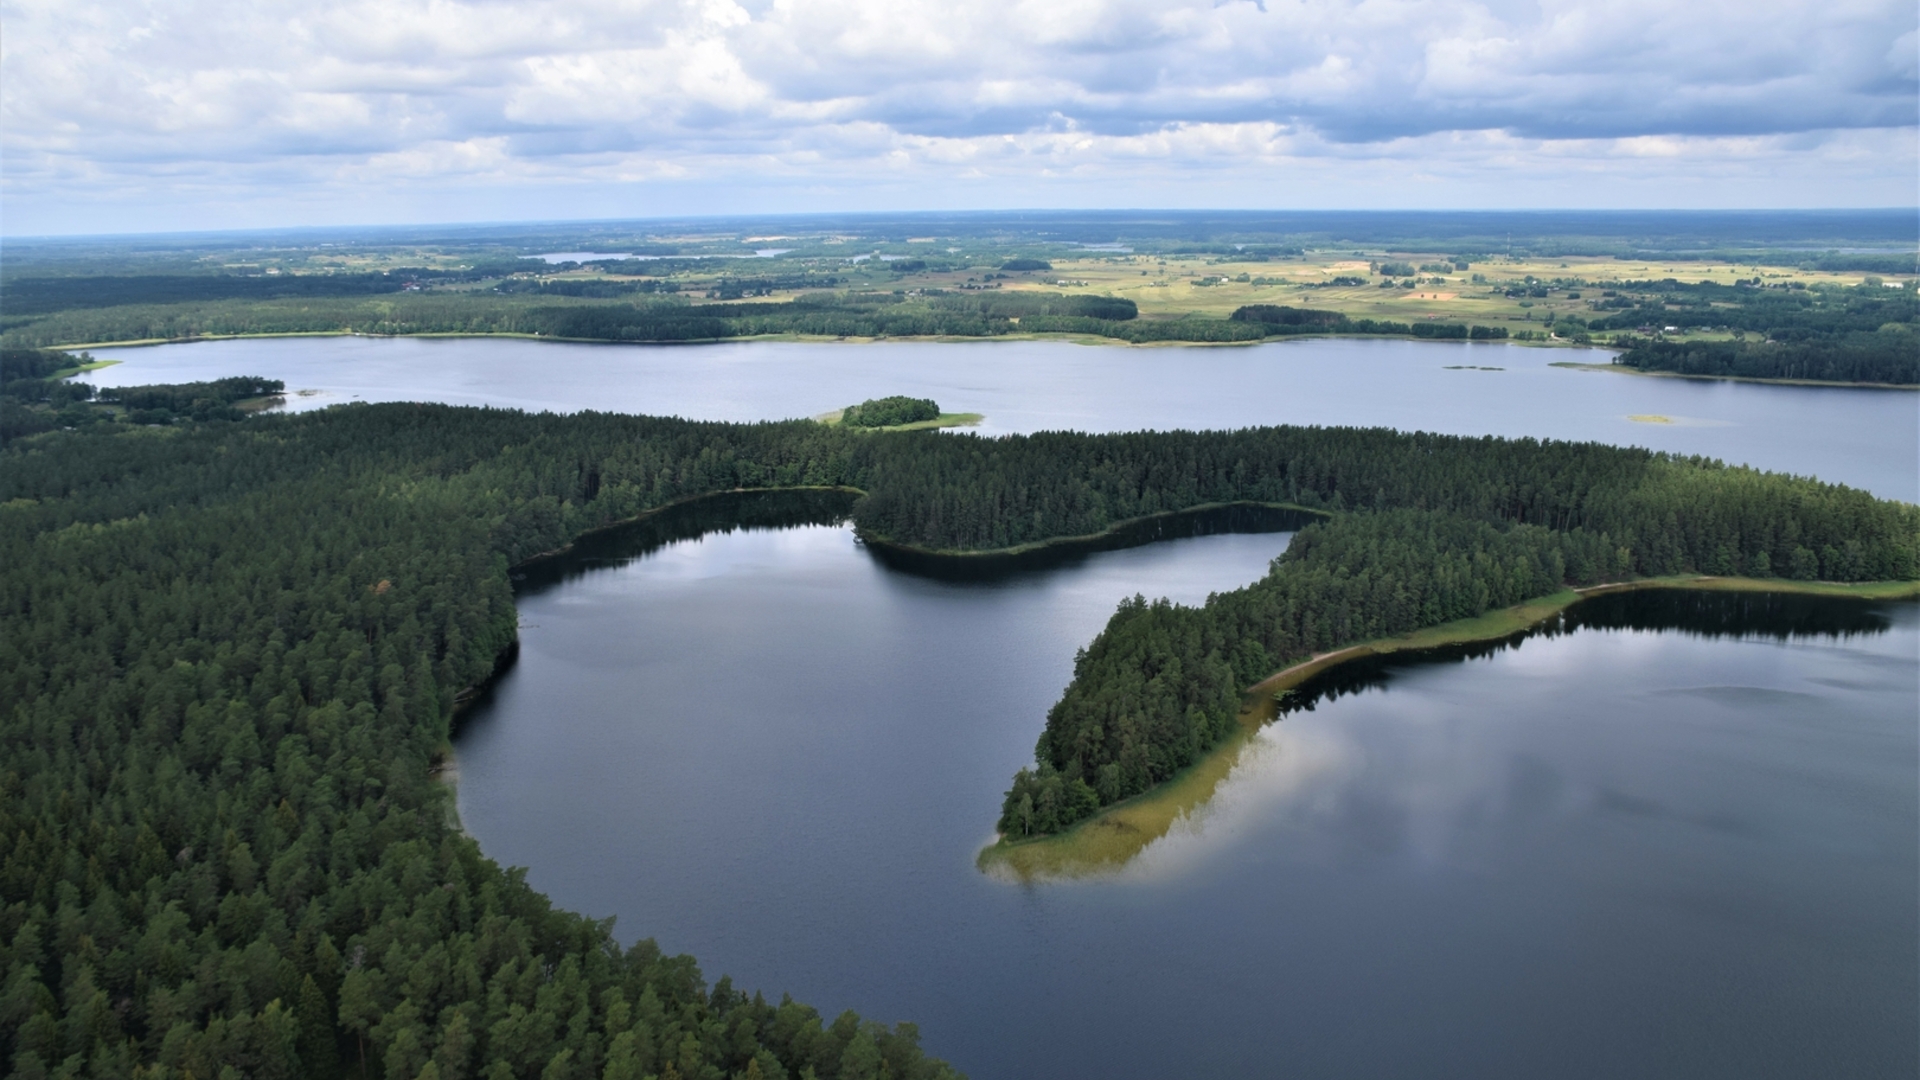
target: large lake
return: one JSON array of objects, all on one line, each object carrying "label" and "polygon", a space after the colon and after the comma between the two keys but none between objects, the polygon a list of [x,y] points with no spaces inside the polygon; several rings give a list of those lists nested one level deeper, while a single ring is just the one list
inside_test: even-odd
[{"label": "large lake", "polygon": [[1920,501],[1920,394],[1843,388],[1787,387],[1647,377],[1554,368],[1555,361],[1605,362],[1609,353],[1490,344],[1320,339],[1226,348],[1132,348],[1085,346],[1053,341],[837,344],[751,342],[696,346],[586,345],[517,339],[266,338],[94,351],[122,363],[84,377],[104,385],[189,381],[242,374],[282,379],[293,392],[290,408],[309,408],[348,401],[413,400],[565,411],[588,409],[720,420],[768,420],[814,415],[871,397],[899,393],[933,397],[949,410],[985,413],[984,434],[1057,430],[1213,429],[1284,423],[1376,426],[1472,435],[1532,436],[1638,445],[1819,477],[1909,501]]},{"label": "large lake", "polygon": [[1080,647],[1132,591],[1193,602],[1259,575],[1286,535],[1214,535],[1089,556],[1077,564],[969,585],[918,578],[883,567],[842,526],[806,525],[659,543],[658,531],[604,538],[520,581],[523,652],[459,736],[461,818],[485,848],[562,903],[698,956],[708,972],[820,1006],[919,1022],[929,1047],[981,1080],[1026,1077],[1148,1078],[1215,1076],[1705,1077],[1910,1076],[1920,1064],[1920,746],[1920,607],[1714,594],[1638,594],[1589,602],[1569,625],[1479,655],[1342,673],[1329,697],[1268,727],[1205,810],[1112,877],[1021,886],[983,876],[972,862]]},{"label": "large lake", "polygon": [[[1133,592],[1191,602],[1257,578],[1286,535],[1195,536],[984,582],[935,581],[884,567],[858,546],[831,503],[746,499],[721,514],[794,525],[698,535],[712,507],[598,538],[519,580],[523,651],[459,735],[461,817],[486,850],[564,904],[699,957],[707,974],[836,1010],[919,1022],[928,1048],[981,1080],[1039,1076],[1913,1076],[1920,1056],[1920,606],[1643,593],[1582,605],[1566,623],[1495,649],[1340,673],[1314,706],[1267,727],[1206,809],[1110,878],[1016,886],[981,875],[972,863],[1080,648]],[[93,376],[109,385],[255,374],[287,380],[297,408],[361,398],[645,412],[740,420],[806,415],[885,393],[914,393],[989,416],[986,432],[1325,423],[1600,440],[1710,455],[1920,499],[1920,413],[1911,394],[1652,379],[1550,368],[1573,352],[1385,341],[1310,341],[1234,349],[1107,349],[1044,342],[827,346],[763,343],[675,348],[336,338],[97,350],[126,363]]]}]

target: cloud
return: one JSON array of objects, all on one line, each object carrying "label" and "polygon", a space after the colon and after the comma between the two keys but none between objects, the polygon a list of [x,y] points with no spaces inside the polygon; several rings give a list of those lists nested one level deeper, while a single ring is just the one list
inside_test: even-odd
[{"label": "cloud", "polygon": [[[953,199],[970,190],[963,176],[924,182],[961,164],[979,181],[1103,176],[1115,188],[1147,192],[1186,175],[1238,193],[1279,173],[1299,182],[1360,160],[1447,179],[1449,192],[1486,204],[1520,180],[1579,179],[1600,171],[1653,180],[1692,167],[1723,177],[1730,164],[1762,171],[1729,181],[1750,186],[1774,176],[1781,203],[1830,198],[1911,203],[1915,131],[1920,122],[1920,21],[1911,2],[1836,0],[1819,4],[1648,0],[1284,0],[1220,3],[1209,0],[407,0],[0,0],[0,144],[8,231],[54,207],[137,198],[188,207],[214,189],[241,198],[364,206],[367,185],[469,188],[698,181],[739,193],[744,169],[772,186],[862,188],[868,175],[918,174],[924,198]],[[1789,186],[1830,154],[1854,171],[1802,192]],[[1877,165],[1842,149],[1875,142],[1892,152]]]}]

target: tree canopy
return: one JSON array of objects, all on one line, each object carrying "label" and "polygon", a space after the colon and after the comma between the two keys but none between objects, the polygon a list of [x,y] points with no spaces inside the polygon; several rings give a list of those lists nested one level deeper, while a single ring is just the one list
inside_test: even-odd
[{"label": "tree canopy", "polygon": [[1305,651],[1473,613],[1566,584],[1686,570],[1842,580],[1919,577],[1920,511],[1835,485],[1603,445],[1318,428],[1006,437],[858,431],[804,421],[745,424],[403,404],[345,406],[296,416],[195,415],[207,387],[114,390],[119,401],[188,402],[164,423],[136,423],[121,406],[72,401],[85,421],[13,438],[0,453],[0,1049],[16,1075],[214,1076],[576,1078],[943,1078],[953,1071],[919,1051],[917,1030],[767,1000],[550,903],[461,834],[432,775],[458,710],[516,642],[509,568],[599,528],[687,498],[738,490],[828,485],[856,489],[855,526],[870,539],[935,551],[980,551],[1097,532],[1148,514],[1236,501],[1297,504],[1332,516],[1300,534],[1264,580],[1193,607],[1130,600],[1082,655],[1001,820],[1013,835],[1052,830],[1162,779],[1217,741],[1239,688]]}]

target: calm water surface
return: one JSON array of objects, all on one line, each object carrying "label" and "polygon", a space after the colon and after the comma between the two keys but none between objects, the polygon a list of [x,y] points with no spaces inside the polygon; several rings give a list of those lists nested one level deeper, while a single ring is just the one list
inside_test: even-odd
[{"label": "calm water surface", "polygon": [[[586,345],[505,339],[391,339],[342,337],[242,340],[95,351],[96,357],[123,362],[85,377],[103,385],[197,380],[243,374],[282,379],[295,392],[290,407],[309,408],[353,400],[412,400],[569,411],[584,409],[742,421],[811,416],[871,397],[897,393],[933,397],[949,410],[985,413],[984,433],[1060,430],[1212,429],[1282,423],[1378,426],[1471,435],[1535,436],[1637,445],[1814,476],[1910,501],[1920,501],[1920,395],[1905,392],[1758,385],[1640,377],[1550,367],[1555,360],[1604,361],[1608,353],[1504,345],[1372,340],[1309,340],[1233,348],[1118,348],[1044,342],[818,344],[751,342],[697,346]],[[1671,423],[1636,422],[1631,416],[1665,416]],[[1505,368],[1500,371],[1449,370],[1460,365]]]},{"label": "calm water surface", "polygon": [[812,525],[683,539],[634,557],[614,539],[522,581],[522,656],[459,737],[461,817],[492,857],[522,866],[556,901],[699,957],[707,973],[837,1010],[921,1023],[927,1047],[982,1080],[1037,1076],[1896,1076],[1920,1068],[1920,745],[1920,621],[1915,606],[1630,598],[1586,610],[1595,623],[1444,661],[1348,672],[1314,706],[1269,727],[1206,811],[1112,878],[1021,887],[985,878],[971,864],[1073,661],[1121,597],[1137,591],[1188,601],[1257,578],[1286,535],[1198,537],[1094,556],[1067,567],[970,585],[928,580],[882,568],[840,526]]}]

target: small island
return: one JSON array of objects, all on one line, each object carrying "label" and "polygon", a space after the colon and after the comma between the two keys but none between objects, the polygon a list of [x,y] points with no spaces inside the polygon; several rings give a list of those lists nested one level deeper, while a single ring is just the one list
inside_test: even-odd
[{"label": "small island", "polygon": [[978,425],[985,417],[978,413],[943,413],[935,400],[894,395],[877,399],[871,399],[816,418],[822,423],[864,430],[906,431]]}]

